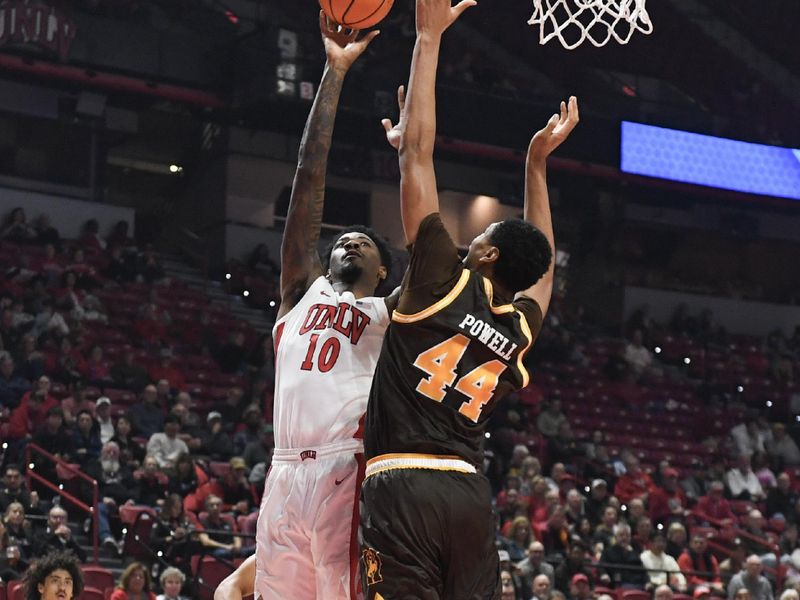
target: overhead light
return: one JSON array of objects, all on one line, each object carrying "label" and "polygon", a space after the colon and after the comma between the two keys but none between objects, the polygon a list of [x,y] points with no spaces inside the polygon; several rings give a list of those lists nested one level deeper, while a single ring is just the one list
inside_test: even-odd
[{"label": "overhead light", "polygon": [[244,290],[242,294],[243,294],[244,297],[248,297],[250,294],[251,293],[247,290]]},{"label": "overhead light", "polygon": [[228,280],[230,280],[232,276],[231,275],[230,273],[226,273],[225,275],[225,279]]},{"label": "overhead light", "polygon": [[276,302],[273,300],[272,299],[269,303],[269,307],[272,308],[274,308],[276,306]]},{"label": "overhead light", "polygon": [[169,171],[174,174],[175,174],[179,173],[183,171],[182,167],[176,164],[171,164],[169,167]]}]

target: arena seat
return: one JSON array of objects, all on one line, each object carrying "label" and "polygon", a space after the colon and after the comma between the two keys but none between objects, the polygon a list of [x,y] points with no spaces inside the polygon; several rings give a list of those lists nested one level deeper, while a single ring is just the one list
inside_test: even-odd
[{"label": "arena seat", "polygon": [[87,586],[78,597],[78,600],[104,600],[104,593],[96,588]]},{"label": "arena seat", "polygon": [[200,560],[195,572],[196,577],[198,584],[197,596],[198,600],[213,600],[214,591],[223,580],[234,571],[233,566],[214,557],[206,556]]},{"label": "arena seat", "polygon": [[12,581],[8,583],[6,588],[7,600],[25,600],[24,586],[22,581]]},{"label": "arena seat", "polygon": [[95,588],[97,590],[104,590],[109,587],[113,587],[115,584],[114,576],[109,570],[103,567],[95,565],[82,565],[81,567],[84,577],[84,582],[87,587]]},{"label": "arena seat", "polygon": [[627,589],[618,590],[617,596],[618,600],[651,600],[651,596],[649,593],[642,590]]}]

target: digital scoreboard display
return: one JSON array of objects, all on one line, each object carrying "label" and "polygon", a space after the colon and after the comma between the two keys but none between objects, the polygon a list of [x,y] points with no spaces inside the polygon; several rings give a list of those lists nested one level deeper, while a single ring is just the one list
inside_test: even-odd
[{"label": "digital scoreboard display", "polygon": [[800,150],[752,143],[623,121],[621,128],[621,171],[628,173],[748,193],[800,200]]}]

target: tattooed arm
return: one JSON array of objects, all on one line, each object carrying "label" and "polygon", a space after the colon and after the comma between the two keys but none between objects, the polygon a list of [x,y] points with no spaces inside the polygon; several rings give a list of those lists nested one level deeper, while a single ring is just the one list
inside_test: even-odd
[{"label": "tattooed arm", "polygon": [[281,250],[281,278],[280,282],[281,304],[278,313],[278,319],[287,314],[305,292],[312,281],[321,274],[322,269],[317,250],[322,218],[328,153],[330,149],[336,112],[344,78],[349,68],[379,33],[374,31],[357,41],[358,32],[341,30],[337,25],[329,23],[324,14],[320,11],[320,26],[327,59],[322,79],[309,115],[301,141],[297,167],[293,184]]}]

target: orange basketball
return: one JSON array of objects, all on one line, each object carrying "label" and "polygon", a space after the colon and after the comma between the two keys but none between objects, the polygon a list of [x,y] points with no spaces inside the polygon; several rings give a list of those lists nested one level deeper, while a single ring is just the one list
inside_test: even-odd
[{"label": "orange basketball", "polygon": [[394,0],[319,0],[320,6],[329,18],[336,23],[354,29],[364,29],[374,26],[386,17],[392,7]]}]

